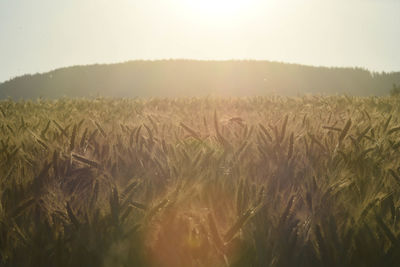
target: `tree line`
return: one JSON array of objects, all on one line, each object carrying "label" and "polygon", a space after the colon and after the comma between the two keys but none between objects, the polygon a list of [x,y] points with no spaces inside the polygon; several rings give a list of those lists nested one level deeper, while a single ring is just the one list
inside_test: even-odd
[{"label": "tree line", "polygon": [[292,96],[308,94],[325,94],[329,95],[344,94],[359,96],[381,95],[389,95],[393,89],[393,84],[400,84],[400,72],[371,72],[365,69],[356,68],[317,67],[276,62],[247,60],[212,61],[182,60],[163,60],[151,61],[139,60],[113,64],[102,64],[67,67],[40,74],[30,74],[14,78],[0,84],[0,98],[34,98],[43,97],[47,98],[104,96],[119,97],[165,97],[217,95],[228,96],[243,96],[266,95],[274,94]]}]

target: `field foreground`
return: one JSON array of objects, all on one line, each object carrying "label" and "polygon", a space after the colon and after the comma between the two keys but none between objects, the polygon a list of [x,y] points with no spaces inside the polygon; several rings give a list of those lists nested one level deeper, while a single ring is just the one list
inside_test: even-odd
[{"label": "field foreground", "polygon": [[271,266],[400,266],[400,260],[400,109],[400,98],[362,98],[338,97],[268,98],[193,98],[136,100],[132,99],[68,99],[15,102],[8,100],[0,102],[0,266]]}]

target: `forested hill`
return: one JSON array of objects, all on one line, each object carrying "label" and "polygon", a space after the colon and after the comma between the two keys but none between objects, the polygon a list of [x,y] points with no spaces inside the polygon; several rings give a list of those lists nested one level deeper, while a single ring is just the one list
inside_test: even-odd
[{"label": "forested hill", "polygon": [[93,96],[136,97],[194,96],[217,95],[244,96],[277,94],[294,96],[311,93],[316,94],[345,94],[362,96],[375,95],[387,95],[394,84],[400,84],[400,72],[386,73],[372,73],[366,70],[358,68],[338,68],[316,67],[265,61],[207,61],[185,60],[160,60],[158,61],[132,61],[116,64],[77,66],[63,68],[41,74],[27,75],[15,78],[0,84],[0,98],[11,97],[15,99],[44,97],[48,98]]}]

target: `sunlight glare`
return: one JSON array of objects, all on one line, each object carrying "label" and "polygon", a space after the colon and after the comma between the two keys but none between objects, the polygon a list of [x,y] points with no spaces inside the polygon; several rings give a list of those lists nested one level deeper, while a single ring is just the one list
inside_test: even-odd
[{"label": "sunlight glare", "polygon": [[191,12],[211,17],[217,17],[222,18],[236,15],[240,13],[251,4],[252,0],[185,0],[186,4],[194,11]]}]

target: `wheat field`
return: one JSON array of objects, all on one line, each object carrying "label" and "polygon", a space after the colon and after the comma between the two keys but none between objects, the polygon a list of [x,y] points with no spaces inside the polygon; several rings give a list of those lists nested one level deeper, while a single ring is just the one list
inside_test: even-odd
[{"label": "wheat field", "polygon": [[23,101],[2,100],[0,104],[0,266],[273,266],[400,266],[400,98],[332,96],[309,96],[294,98],[272,96],[243,98],[111,99],[106,98]]}]

